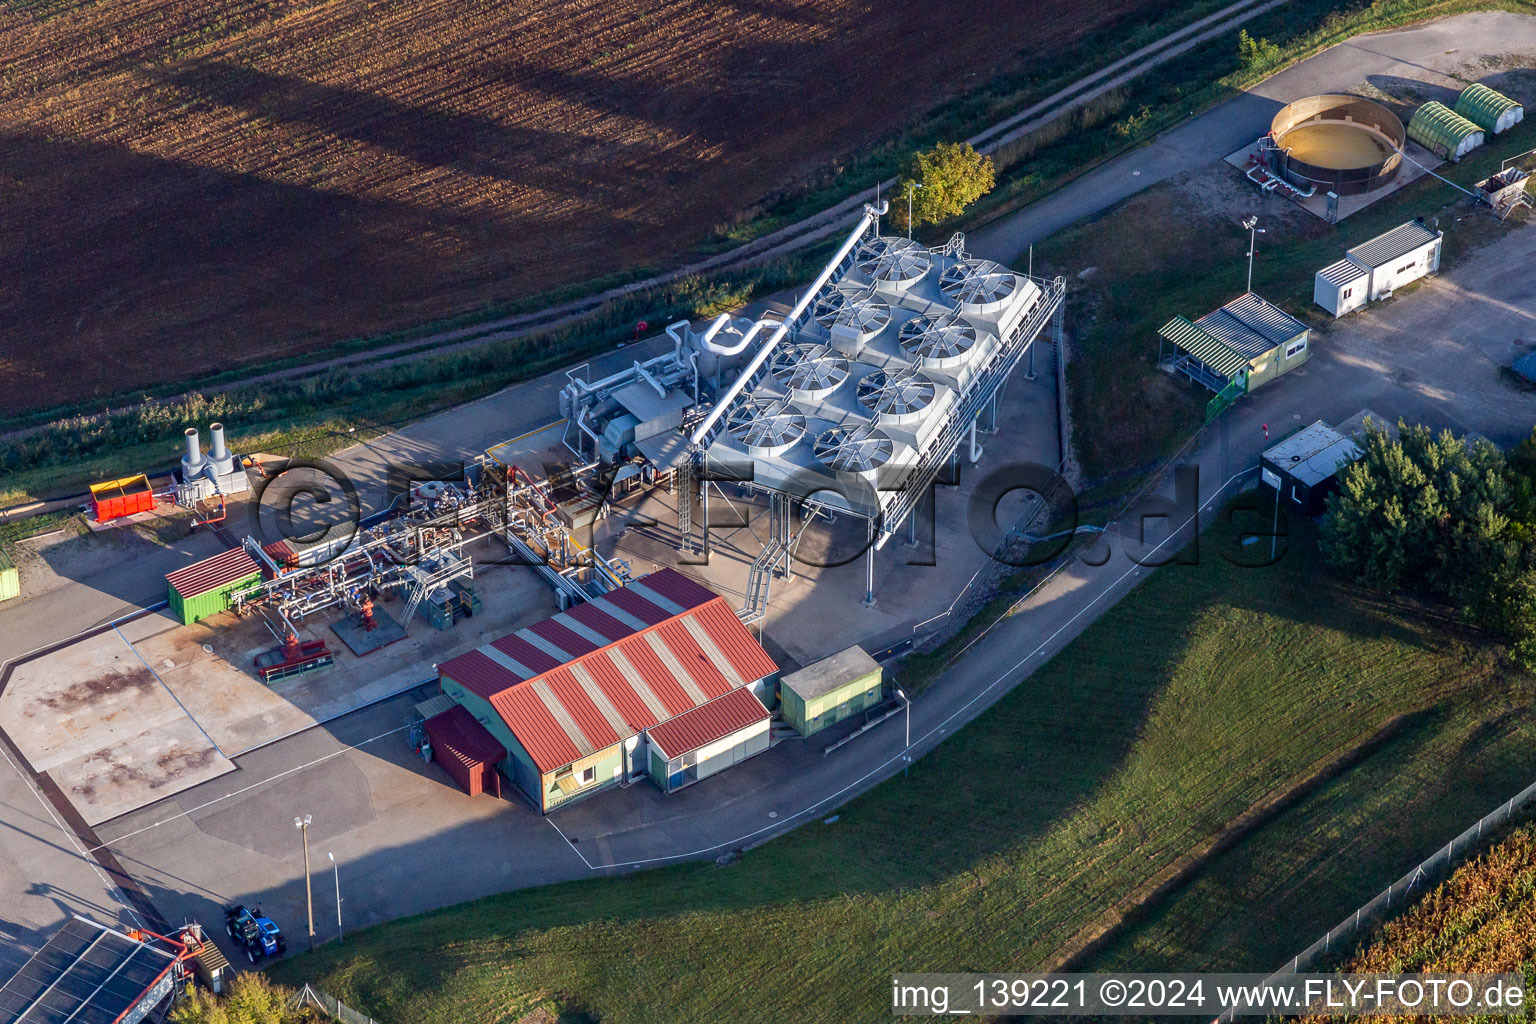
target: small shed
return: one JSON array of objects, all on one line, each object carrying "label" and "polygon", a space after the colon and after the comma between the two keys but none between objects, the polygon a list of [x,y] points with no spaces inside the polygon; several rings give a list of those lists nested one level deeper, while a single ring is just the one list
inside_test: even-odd
[{"label": "small shed", "polygon": [[884,699],[881,666],[859,646],[853,646],[784,676],[780,683],[781,715],[803,736],[808,736],[878,704]]},{"label": "small shed", "polygon": [[1357,460],[1362,453],[1355,441],[1319,420],[1266,450],[1261,459],[1261,484],[1277,492],[1286,506],[1309,518],[1321,515],[1325,509],[1325,498],[1338,488],[1337,474],[1341,467]]},{"label": "small shed", "polygon": [[1443,232],[1427,228],[1422,221],[1415,219],[1346,251],[1346,259],[1368,273],[1366,300],[1373,301],[1390,296],[1395,290],[1422,277],[1436,273],[1440,264]]},{"label": "small shed", "polygon": [[1161,329],[1160,336],[1175,349],[1174,368],[1219,394],[1236,382],[1242,382],[1242,390],[1248,393],[1304,363],[1309,357],[1309,329],[1300,321],[1250,291],[1194,322],[1177,316]]},{"label": "small shed", "polygon": [[463,705],[455,704],[450,708],[426,719],[425,728],[431,741],[433,757],[465,792],[472,796],[485,792],[501,797],[500,776],[496,766],[506,757],[506,749]]},{"label": "small shed", "polygon": [[1534,350],[1514,361],[1512,368],[1516,373],[1536,385],[1536,350]]},{"label": "small shed", "polygon": [[1314,280],[1314,302],[1331,313],[1336,318],[1365,306],[1368,301],[1369,272],[1347,259],[1342,259],[1316,272]]},{"label": "small shed", "polygon": [[262,579],[261,569],[243,548],[233,548],[167,575],[168,597],[172,612],[186,625],[228,610],[232,593],[260,583]]},{"label": "small shed", "polygon": [[1484,130],[1476,124],[1437,101],[1432,101],[1420,106],[1411,119],[1407,130],[1409,138],[1440,157],[1456,162],[1485,142]]},{"label": "small shed", "polygon": [[1500,134],[1523,120],[1523,106],[1505,95],[1481,83],[1473,83],[1462,92],[1455,103],[1454,112],[1475,124],[1486,132]]},{"label": "small shed", "polygon": [[19,572],[11,557],[3,545],[0,545],[0,601],[16,598],[20,596]]},{"label": "small shed", "polygon": [[146,475],[141,473],[136,475],[107,481],[90,486],[92,513],[98,522],[104,522],[146,511],[153,511],[155,504],[154,495]]},{"label": "small shed", "polygon": [[650,776],[666,792],[672,792],[708,777],[770,747],[770,714],[750,689],[742,687],[653,727],[649,732]]}]

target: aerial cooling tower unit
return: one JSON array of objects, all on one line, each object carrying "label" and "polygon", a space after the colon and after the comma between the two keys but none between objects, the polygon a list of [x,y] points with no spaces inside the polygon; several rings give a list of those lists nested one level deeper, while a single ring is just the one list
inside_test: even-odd
[{"label": "aerial cooling tower unit", "polygon": [[873,239],[861,247],[856,256],[858,266],[875,284],[877,291],[898,295],[907,291],[927,274],[932,265],[932,255],[921,244],[909,239],[880,237]]},{"label": "aerial cooling tower unit", "polygon": [[871,295],[868,289],[854,290],[832,288],[817,300],[814,314],[816,322],[828,330],[832,347],[847,356],[854,357],[861,352],[865,344],[891,323],[891,307]]},{"label": "aerial cooling tower unit", "polygon": [[851,427],[834,427],[823,432],[816,439],[813,446],[814,456],[823,466],[844,478],[854,477],[874,482],[895,453],[895,443],[882,429],[871,424],[858,424]]},{"label": "aerial cooling tower unit", "polygon": [[764,458],[782,455],[806,436],[806,419],[785,399],[753,398],[731,411],[727,421],[727,430],[751,455]]},{"label": "aerial cooling tower unit", "polygon": [[1408,126],[1408,136],[1426,149],[1454,163],[1485,142],[1484,129],[1439,102],[1432,101],[1423,105],[1415,112]]},{"label": "aerial cooling tower unit", "polygon": [[992,261],[967,258],[948,266],[940,276],[940,289],[963,312],[981,315],[993,314],[1001,311],[1020,284],[1020,278],[1010,270]]},{"label": "aerial cooling tower unit", "polygon": [[924,419],[937,401],[941,386],[919,369],[902,367],[872,371],[857,384],[858,401],[883,425],[912,425]]},{"label": "aerial cooling tower unit", "polygon": [[950,313],[937,317],[921,313],[903,325],[899,334],[899,345],[908,358],[928,369],[950,370],[969,361],[974,354],[977,338],[975,328],[968,322]]},{"label": "aerial cooling tower unit", "polygon": [[1344,94],[1325,94],[1298,100],[1281,109],[1272,120],[1270,135],[1275,147],[1273,171],[1295,186],[1346,195],[1363,194],[1390,183],[1400,166],[1405,135],[1401,120],[1385,106],[1365,98]]},{"label": "aerial cooling tower unit", "polygon": [[1523,106],[1498,91],[1476,82],[1464,90],[1456,101],[1454,112],[1487,132],[1498,135],[1523,120]]},{"label": "aerial cooling tower unit", "polygon": [[776,382],[797,400],[810,401],[822,399],[833,392],[847,380],[850,373],[848,360],[825,345],[813,344],[796,344],[788,347],[774,357],[771,373]]}]

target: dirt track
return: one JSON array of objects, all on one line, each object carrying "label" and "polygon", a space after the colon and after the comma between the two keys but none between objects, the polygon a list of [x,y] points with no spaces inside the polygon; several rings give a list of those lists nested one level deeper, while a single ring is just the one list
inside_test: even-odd
[{"label": "dirt track", "polygon": [[[955,5],[759,0],[727,6],[703,0],[542,0],[513,7],[446,0],[418,3],[139,0],[125,5],[47,5],[1,12],[0,177],[11,197],[0,217],[0,246],[15,259],[0,287],[0,379],[6,407],[27,408],[199,373],[403,326],[628,267],[666,262],[759,202],[891,132],[947,96],[1124,16],[1166,6],[1161,0],[1117,0],[1082,11],[1042,0]],[[60,360],[76,361],[77,373],[58,374]]]}]

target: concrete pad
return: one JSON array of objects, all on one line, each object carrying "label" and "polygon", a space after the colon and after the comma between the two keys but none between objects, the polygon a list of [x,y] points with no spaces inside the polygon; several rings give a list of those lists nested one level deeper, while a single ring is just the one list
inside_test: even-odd
[{"label": "concrete pad", "polygon": [[193,719],[184,715],[120,742],[54,766],[49,773],[87,823],[94,826],[234,770],[235,765],[215,748]]},{"label": "concrete pad", "polygon": [[[1404,146],[1405,158],[1389,183],[1366,194],[1339,196],[1337,215],[1334,222],[1341,221],[1392,194],[1441,165],[1444,161],[1416,143],[1410,142]],[[1290,199],[1294,204],[1321,219],[1328,220],[1326,192],[1319,192],[1305,199]],[[1224,157],[1225,162],[1245,173],[1258,148],[1257,140]],[[1276,194],[1289,199],[1277,190]]]},{"label": "concrete pad", "polygon": [[376,607],[373,613],[375,625],[371,631],[366,629],[358,616],[349,616],[332,623],[331,629],[355,656],[366,656],[407,637],[406,630],[384,609]]}]

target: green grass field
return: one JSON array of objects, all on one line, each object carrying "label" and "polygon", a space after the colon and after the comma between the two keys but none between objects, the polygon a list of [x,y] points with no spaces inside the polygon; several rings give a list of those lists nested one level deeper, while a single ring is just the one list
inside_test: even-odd
[{"label": "green grass field", "polygon": [[[1239,550],[1230,524],[1203,537],[1201,565],[1160,571],[1000,704],[900,777],[846,806],[835,825],[812,824],[751,852],[730,868],[699,864],[509,894],[374,928],[273,969],[283,982],[311,981],[388,1022],[510,1021],[542,1000],[605,1022],[885,1020],[886,976],[895,969],[1018,970],[1048,962],[1117,899],[1210,841],[1247,810],[1288,793],[1349,749],[1406,714],[1412,724],[1366,761],[1357,787],[1354,771],[1316,795],[1333,797],[1303,823],[1314,838],[1392,827],[1404,849],[1428,848],[1471,813],[1453,800],[1431,801],[1403,821],[1404,800],[1429,780],[1482,764],[1480,750],[1510,750],[1529,741],[1533,680],[1502,669],[1497,649],[1432,608],[1364,595],[1321,574],[1311,525],[1300,525],[1289,554],[1273,569],[1239,568],[1218,555]],[[1317,914],[1340,916],[1378,888],[1380,863],[1362,858],[1353,843],[1266,844],[1265,892],[1309,888],[1322,871],[1333,881],[1313,897]],[[1246,915],[1266,894],[1198,885],[1209,918],[1220,910],[1226,959],[1263,969],[1286,953],[1291,936],[1273,934]],[[1177,942],[1197,949],[1202,937],[1185,925]]]}]

